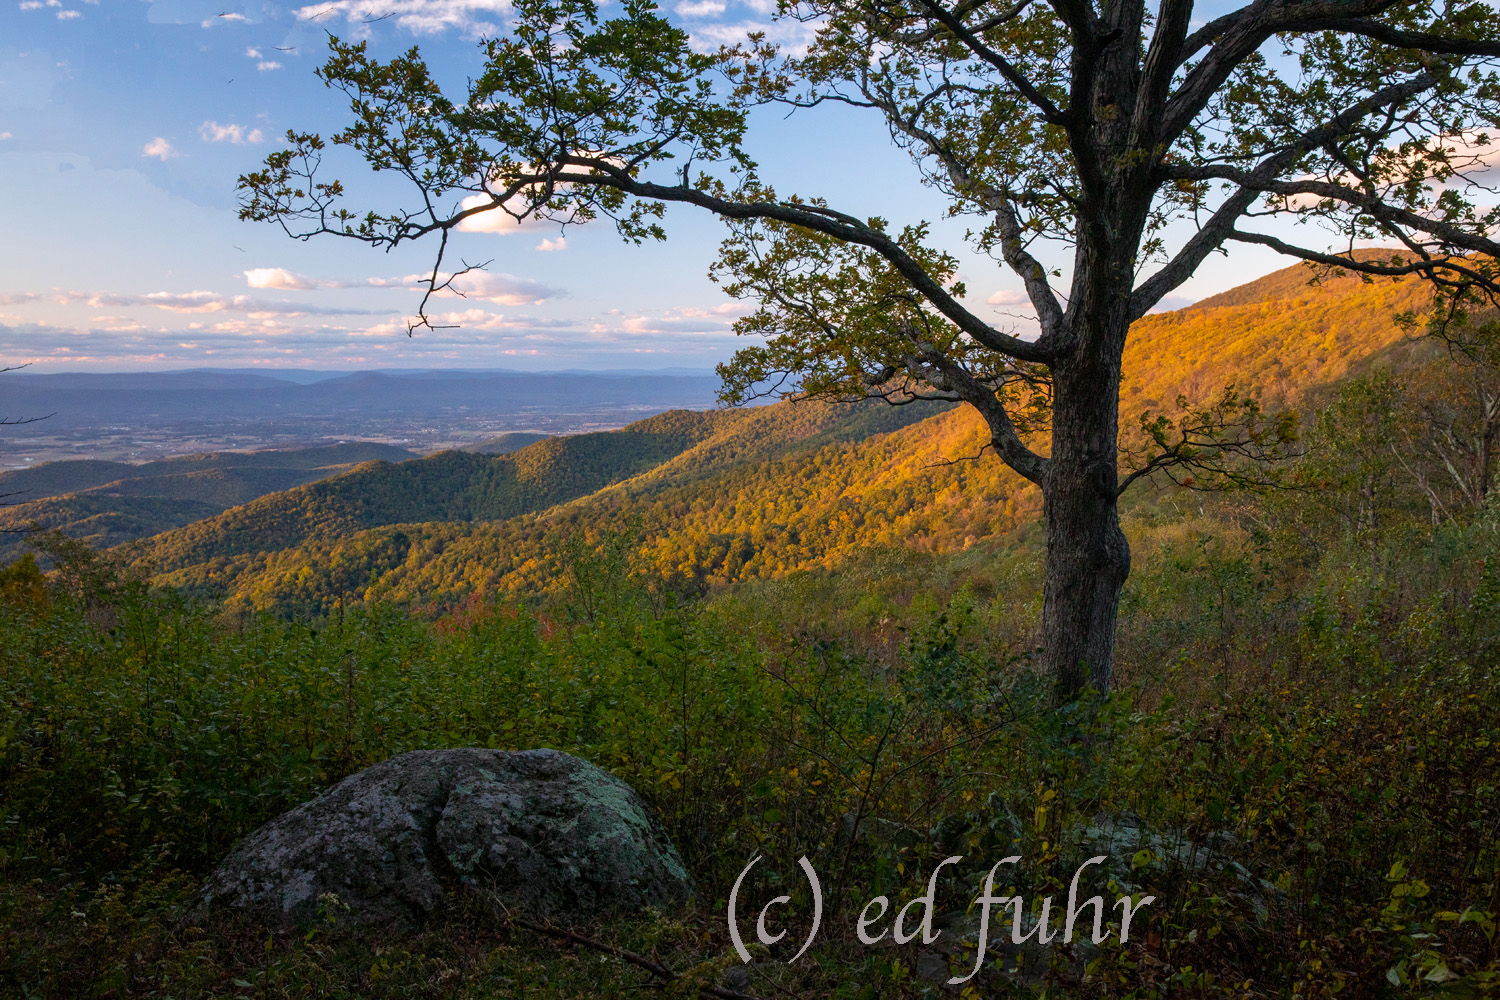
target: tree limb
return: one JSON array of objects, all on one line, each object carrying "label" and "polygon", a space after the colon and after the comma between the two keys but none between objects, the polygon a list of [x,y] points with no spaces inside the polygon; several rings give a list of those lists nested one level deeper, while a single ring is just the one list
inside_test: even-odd
[{"label": "tree limb", "polygon": [[[1269,155],[1249,171],[1221,168],[1234,171],[1240,185],[1213,214],[1208,222],[1182,247],[1171,261],[1135,290],[1132,296],[1131,317],[1138,320],[1166,294],[1187,280],[1207,256],[1222,246],[1234,231],[1236,223],[1281,173],[1293,165],[1303,156],[1353,127],[1358,121],[1377,109],[1404,101],[1436,86],[1437,80],[1429,73],[1425,72],[1409,80],[1390,85],[1351,106],[1321,125],[1306,132],[1295,141]],[[1167,163],[1158,168],[1158,175],[1168,180],[1196,180],[1210,177],[1205,171],[1220,168],[1191,166]]]},{"label": "tree limb", "polygon": [[584,174],[559,173],[558,181],[583,186],[607,186],[637,197],[666,202],[694,204],[731,220],[771,219],[834,237],[842,241],[868,247],[891,263],[928,302],[980,345],[1017,360],[1046,363],[1053,353],[1041,344],[998,332],[963,306],[891,237],[849,215],[811,205],[774,202],[733,201],[687,185],[667,185],[639,180],[611,164],[574,156],[564,156],[558,162],[568,166],[590,166],[594,172]]}]

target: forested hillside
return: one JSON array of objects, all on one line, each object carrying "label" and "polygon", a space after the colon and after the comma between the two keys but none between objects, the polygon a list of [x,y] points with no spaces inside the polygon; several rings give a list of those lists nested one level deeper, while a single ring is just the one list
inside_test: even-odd
[{"label": "forested hillside", "polygon": [[202,453],[137,464],[91,460],[57,461],[0,473],[0,532],[0,561],[9,561],[25,550],[22,532],[32,523],[105,547],[152,535],[208,517],[265,495],[337,475],[357,464],[377,460],[398,462],[417,457],[407,449],[376,443],[358,442],[317,447],[249,452]]},{"label": "forested hillside", "polygon": [[548,438],[553,435],[536,432],[509,432],[465,447],[460,450],[483,454],[506,454]]},{"label": "forested hillside", "polygon": [[1121,406],[1123,427],[1141,410],[1169,407],[1179,392],[1201,399],[1234,380],[1270,405],[1298,404],[1306,395],[1357,371],[1406,338],[1395,317],[1421,311],[1430,300],[1431,288],[1417,279],[1368,281],[1354,274],[1329,274],[1310,284],[1316,272],[1299,263],[1179,310],[1149,315],[1136,322],[1126,351]]},{"label": "forested hillside", "polygon": [[[168,580],[218,593],[227,586],[265,589],[249,578],[292,560],[293,576],[315,592],[314,607],[359,590],[375,575],[406,559],[412,537],[498,537],[507,549],[532,545],[511,535],[517,529],[527,538],[538,513],[638,476],[648,484],[685,486],[731,469],[757,476],[764,462],[788,450],[808,454],[833,442],[857,442],[886,429],[908,425],[935,411],[933,407],[821,404],[701,412],[671,411],[615,431],[548,439],[495,458],[453,451],[394,466],[371,464],[325,482],[271,496],[203,522],[151,539],[142,556]],[[302,566],[305,554],[341,550],[323,569]],[[468,593],[467,584],[448,591]]]},{"label": "forested hillside", "polygon": [[109,486],[125,480],[163,479],[211,471],[242,473],[247,470],[268,470],[278,473],[294,470],[308,472],[343,467],[374,460],[397,462],[416,457],[416,453],[395,446],[368,442],[356,442],[316,447],[245,452],[220,452],[178,456],[139,464],[90,460],[68,460],[42,463],[32,467],[0,473],[0,494],[16,494],[16,499],[37,500],[66,493]]},{"label": "forested hillside", "polygon": [[[315,614],[341,602],[375,599],[445,607],[478,593],[533,597],[559,588],[576,541],[622,531],[638,541],[642,566],[679,586],[697,588],[842,564],[877,545],[928,552],[952,552],[1027,524],[1040,509],[1036,491],[986,452],[980,423],[964,408],[787,402],[756,410],[665,414],[616,432],[549,439],[492,460],[452,453],[394,467],[372,465],[331,481],[281,494],[152,540],[148,554],[164,583],[226,598],[232,606]],[[1122,422],[1128,429],[1146,409],[1174,414],[1179,393],[1204,400],[1232,382],[1266,387],[1266,406],[1293,406],[1361,369],[1379,365],[1406,336],[1395,317],[1423,305],[1418,282],[1329,277],[1310,285],[1311,270],[1299,264],[1195,307],[1140,320],[1128,351]]]}]

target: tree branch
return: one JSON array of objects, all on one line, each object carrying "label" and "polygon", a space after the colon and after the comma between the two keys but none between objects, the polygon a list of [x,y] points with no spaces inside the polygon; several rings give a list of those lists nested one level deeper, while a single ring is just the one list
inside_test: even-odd
[{"label": "tree branch", "polygon": [[771,219],[834,237],[842,241],[868,247],[890,262],[937,310],[982,346],[1017,360],[1044,363],[1052,359],[1052,352],[1042,345],[999,332],[964,307],[944,287],[888,235],[846,214],[815,206],[774,202],[743,202],[721,197],[695,187],[661,184],[639,180],[609,163],[568,155],[558,161],[567,166],[589,166],[593,172],[585,174],[558,174],[558,181],[583,186],[607,186],[634,196],[664,202],[694,204],[731,220]]},{"label": "tree branch", "polygon": [[1020,219],[1013,202],[1005,193],[992,185],[976,180],[965,163],[930,132],[912,120],[895,114],[893,105],[882,104],[890,124],[926,145],[931,153],[942,162],[957,190],[974,194],[995,216],[1001,235],[1000,248],[1004,261],[1022,280],[1037,313],[1041,334],[1036,344],[1051,351],[1064,350],[1064,313],[1048,280],[1046,269],[1025,247]]},{"label": "tree branch", "polygon": [[1335,183],[1308,179],[1288,181],[1268,180],[1229,166],[1210,166],[1173,168],[1172,175],[1183,178],[1224,179],[1240,184],[1244,190],[1288,196],[1306,195],[1347,203],[1380,220],[1429,234],[1455,247],[1474,253],[1500,257],[1500,244],[1448,223],[1426,217],[1416,212],[1394,206],[1378,197]]},{"label": "tree branch", "polygon": [[922,356],[909,359],[909,369],[912,376],[927,382],[940,390],[953,392],[980,412],[990,430],[994,449],[1007,465],[1028,480],[1046,489],[1050,462],[1034,452],[1023,442],[1007,409],[993,387],[983,383],[952,361],[933,351]]},{"label": "tree branch", "polygon": [[1359,261],[1347,256],[1315,251],[1290,244],[1277,238],[1264,234],[1233,230],[1227,238],[1234,241],[1266,246],[1286,255],[1337,268],[1378,276],[1393,276],[1421,275],[1433,281],[1439,281],[1438,272],[1447,271],[1462,275],[1470,284],[1488,288],[1495,288],[1495,279],[1451,258],[1439,260],[1427,258],[1408,264],[1381,264]]},{"label": "tree branch", "polygon": [[[1221,168],[1235,173],[1233,178],[1241,184],[1214,213],[1209,220],[1178,252],[1170,262],[1135,290],[1132,296],[1131,319],[1140,318],[1165,295],[1190,277],[1206,257],[1223,245],[1233,232],[1236,223],[1274,182],[1276,177],[1309,152],[1351,129],[1358,121],[1379,108],[1399,103],[1436,86],[1437,80],[1425,71],[1410,80],[1388,86],[1351,106],[1325,123],[1306,132],[1295,141],[1269,155],[1249,171]],[[1220,168],[1165,164],[1158,168],[1158,175],[1168,180],[1199,180],[1212,176],[1204,172]]]},{"label": "tree branch", "polygon": [[[1332,18],[1355,18],[1379,13],[1397,4],[1400,0],[1257,0],[1246,7],[1213,22],[1220,34],[1209,52],[1188,74],[1174,96],[1166,102],[1157,139],[1162,147],[1171,146],[1241,64],[1264,43],[1278,32],[1298,30],[1305,25]],[[1185,41],[1183,59],[1207,39],[1202,30]]]},{"label": "tree branch", "polygon": [[1351,18],[1332,17],[1299,24],[1299,30],[1336,31],[1359,35],[1398,48],[1448,55],[1483,56],[1500,56],[1500,40],[1467,39],[1424,32],[1403,30],[1366,18]]},{"label": "tree branch", "polygon": [[916,0],[932,16],[946,27],[978,57],[993,67],[1033,105],[1050,124],[1067,127],[1071,120],[1071,114],[1060,109],[1044,94],[1039,90],[1005,57],[988,46],[963,24],[961,20],[935,0]]}]

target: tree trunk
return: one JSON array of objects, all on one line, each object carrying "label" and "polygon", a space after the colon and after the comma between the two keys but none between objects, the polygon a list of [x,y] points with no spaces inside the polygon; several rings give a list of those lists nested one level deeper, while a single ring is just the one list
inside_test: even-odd
[{"label": "tree trunk", "polygon": [[[1119,596],[1130,569],[1129,545],[1119,525],[1117,506],[1117,436],[1120,352],[1106,348],[1102,351],[1081,351],[1073,361],[1053,369],[1054,387],[1051,462],[1044,493],[1046,553],[1042,639],[1043,665],[1054,680],[1054,702],[1061,705],[1074,700],[1087,688],[1107,693],[1111,680]],[[1123,346],[1123,329],[1117,340]]]}]

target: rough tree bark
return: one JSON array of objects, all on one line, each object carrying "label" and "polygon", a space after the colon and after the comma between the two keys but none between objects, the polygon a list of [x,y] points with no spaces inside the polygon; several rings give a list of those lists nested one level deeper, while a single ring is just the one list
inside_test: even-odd
[{"label": "rough tree bark", "polygon": [[1086,355],[1053,370],[1054,396],[1051,462],[1043,485],[1046,555],[1041,651],[1043,664],[1053,678],[1056,702],[1070,701],[1087,687],[1106,693],[1110,688],[1119,597],[1130,570],[1130,549],[1119,523],[1117,504],[1118,479],[1115,442],[1120,365],[1118,353],[1111,358]]}]

